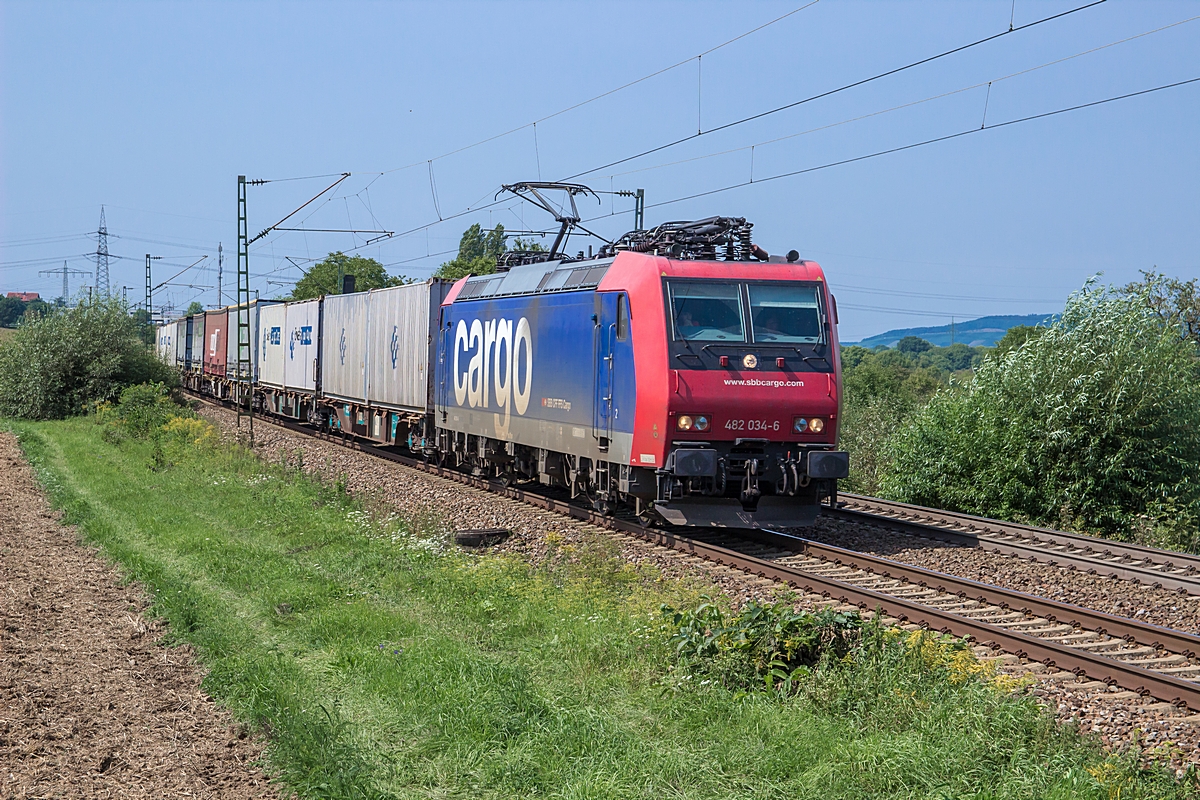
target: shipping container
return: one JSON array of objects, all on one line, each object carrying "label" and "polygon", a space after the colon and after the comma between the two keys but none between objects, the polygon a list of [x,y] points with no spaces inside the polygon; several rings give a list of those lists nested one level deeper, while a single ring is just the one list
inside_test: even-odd
[{"label": "shipping container", "polygon": [[205,344],[203,370],[205,374],[224,377],[226,364],[228,325],[228,313],[226,309],[211,311],[205,315]]},{"label": "shipping container", "polygon": [[156,325],[157,341],[157,353],[160,359],[168,363],[173,363],[175,354],[174,337],[176,327],[174,322],[166,322]]},{"label": "shipping container", "polygon": [[367,337],[369,317],[369,304],[376,292],[326,295],[322,311],[321,341],[321,390],[323,396],[344,401],[364,403],[367,399]]},{"label": "shipping container", "polygon": [[284,388],[294,391],[313,393],[317,387],[317,371],[320,336],[321,301],[317,299],[286,304],[284,339],[285,356],[284,363]]},{"label": "shipping container", "polygon": [[174,350],[172,354],[173,363],[182,368],[186,368],[187,339],[188,333],[189,320],[183,317],[172,324],[175,326],[174,345]]},{"label": "shipping container", "polygon": [[424,413],[432,404],[430,373],[437,341],[438,311],[452,283],[435,278],[425,282],[371,291],[369,295],[367,323],[369,357],[366,364],[369,404],[375,406]]},{"label": "shipping container", "polygon": [[282,303],[263,306],[260,311],[259,327],[261,334],[258,338],[258,382],[266,386],[282,388],[284,384],[286,362],[288,350],[285,344],[286,312],[288,307]]},{"label": "shipping container", "polygon": [[191,331],[189,337],[188,370],[195,372],[201,372],[203,366],[206,349],[205,340],[205,319],[206,315],[202,312],[191,317]]},{"label": "shipping container", "polygon": [[[279,305],[278,301],[263,301],[255,300],[250,303],[250,312],[248,316],[249,328],[249,352],[245,354],[250,360],[250,372],[254,380],[258,380],[259,370],[259,330],[261,309],[274,305]],[[227,339],[226,369],[227,377],[232,380],[236,379],[239,359],[238,346],[238,307],[232,305],[228,310],[229,315],[228,322],[230,329]]]}]

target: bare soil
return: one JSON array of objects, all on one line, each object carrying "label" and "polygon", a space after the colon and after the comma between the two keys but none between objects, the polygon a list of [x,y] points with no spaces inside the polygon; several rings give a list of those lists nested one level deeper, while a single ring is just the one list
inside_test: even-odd
[{"label": "bare soil", "polygon": [[274,798],[280,795],[256,764],[264,748],[200,689],[200,672],[189,648],[162,646],[163,624],[142,615],[148,600],[136,585],[129,584],[93,550],[80,544],[76,530],[59,523],[10,433],[0,432],[0,798],[111,797]]}]

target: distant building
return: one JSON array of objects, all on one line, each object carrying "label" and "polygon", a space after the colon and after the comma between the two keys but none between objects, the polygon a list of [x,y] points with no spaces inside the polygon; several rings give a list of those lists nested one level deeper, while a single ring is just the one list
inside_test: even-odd
[{"label": "distant building", "polygon": [[40,294],[37,292],[7,292],[7,298],[14,298],[22,301],[23,302],[29,302],[40,299]]}]

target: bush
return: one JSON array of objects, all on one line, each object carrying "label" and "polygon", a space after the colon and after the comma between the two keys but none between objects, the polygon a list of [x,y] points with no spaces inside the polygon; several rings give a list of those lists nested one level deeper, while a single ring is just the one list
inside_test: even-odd
[{"label": "bush", "polygon": [[[887,349],[876,352],[853,345],[843,350],[844,388],[839,427],[839,446],[851,454],[851,476],[839,484],[844,491],[873,495],[879,493],[881,480],[890,456],[888,441],[894,433],[908,423],[913,416],[949,379],[949,373],[932,367],[919,365],[917,360],[898,349]],[[923,359],[941,358],[945,348],[928,348],[917,355]]]},{"label": "bush", "polygon": [[862,620],[857,613],[846,614],[827,609],[815,614],[795,610],[786,601],[769,606],[751,601],[731,618],[715,603],[705,602],[693,611],[679,611],[664,605],[661,612],[674,630],[671,640],[677,662],[686,678],[701,675],[734,690],[765,690],[791,694],[800,688],[800,679],[807,676],[824,659],[845,657],[857,639]]},{"label": "bush", "polygon": [[27,316],[16,333],[0,346],[0,414],[30,419],[59,419],[82,413],[93,403],[116,400],[127,386],[145,383],[158,383],[171,389],[179,384],[175,369],[162,362],[143,339],[144,325],[133,319],[122,301],[113,299],[80,304],[72,308],[52,309],[45,315]]},{"label": "bush", "polygon": [[148,438],[164,428],[171,419],[181,413],[180,407],[170,398],[167,388],[161,383],[132,385],[123,391],[118,404],[114,407],[112,415],[130,436],[137,438]]},{"label": "bush", "polygon": [[883,483],[884,494],[898,500],[990,516],[1113,534],[1127,533],[1135,517],[1159,514],[1167,506],[1200,517],[1200,482],[1195,481],[1195,465],[1200,462],[1200,361],[1196,346],[1152,311],[1145,298],[1089,285],[1069,298],[1064,315],[1041,333],[985,360],[970,383],[942,390],[895,439]]}]

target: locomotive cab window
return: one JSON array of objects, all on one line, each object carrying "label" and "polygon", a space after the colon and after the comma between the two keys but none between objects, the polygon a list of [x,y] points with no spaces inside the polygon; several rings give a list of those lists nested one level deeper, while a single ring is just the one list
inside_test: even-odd
[{"label": "locomotive cab window", "polygon": [[822,330],[818,300],[818,286],[810,285],[778,283],[774,284],[752,284],[748,286],[750,313],[754,341],[758,343],[817,343],[822,341]]},{"label": "locomotive cab window", "polygon": [[622,294],[618,296],[617,311],[617,319],[616,332],[618,341],[624,341],[628,339],[629,331],[629,313],[628,300],[626,294]]},{"label": "locomotive cab window", "polygon": [[713,342],[745,342],[745,332],[741,288],[739,284],[696,283],[672,281],[668,283],[671,303],[672,320],[676,339]]}]

